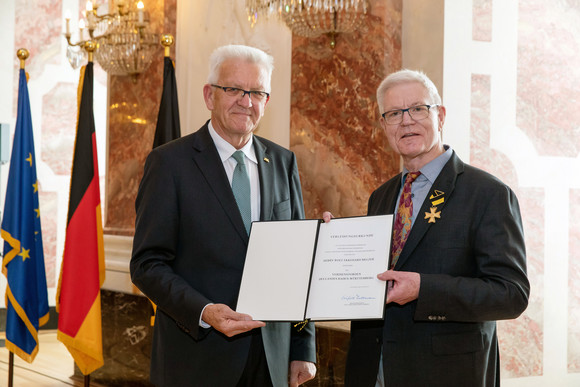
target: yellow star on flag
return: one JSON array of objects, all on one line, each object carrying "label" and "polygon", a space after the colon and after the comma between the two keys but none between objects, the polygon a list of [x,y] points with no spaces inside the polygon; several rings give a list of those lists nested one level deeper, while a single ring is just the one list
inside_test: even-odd
[{"label": "yellow star on flag", "polygon": [[34,209],[34,210],[36,213],[38,219],[40,216],[40,210],[38,209]]},{"label": "yellow star on flag", "polygon": [[435,218],[441,218],[440,213],[441,215],[441,211],[437,211],[437,207],[431,207],[430,210],[430,212],[425,212],[425,218],[423,219],[429,219],[428,222],[429,223],[435,223]]},{"label": "yellow star on flag", "polygon": [[31,167],[32,167],[32,157],[31,153],[29,153],[29,157],[25,159],[25,160],[29,162]]},{"label": "yellow star on flag", "polygon": [[34,190],[33,193],[36,193],[38,190],[38,181],[36,181],[33,185]]},{"label": "yellow star on flag", "polygon": [[22,256],[23,263],[26,260],[24,259],[30,258],[30,257],[29,253],[30,249],[27,250],[27,249],[22,248],[22,250],[20,254],[17,255]]}]

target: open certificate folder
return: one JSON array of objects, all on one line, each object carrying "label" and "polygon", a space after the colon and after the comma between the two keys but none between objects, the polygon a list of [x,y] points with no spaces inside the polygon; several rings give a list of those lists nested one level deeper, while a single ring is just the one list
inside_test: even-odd
[{"label": "open certificate folder", "polygon": [[392,214],[360,217],[337,218],[328,223],[318,220],[270,221],[252,223],[250,237],[236,311],[248,314],[255,320],[268,321],[337,320],[382,319],[385,305],[386,282],[378,280],[376,276],[387,269],[392,229]]}]

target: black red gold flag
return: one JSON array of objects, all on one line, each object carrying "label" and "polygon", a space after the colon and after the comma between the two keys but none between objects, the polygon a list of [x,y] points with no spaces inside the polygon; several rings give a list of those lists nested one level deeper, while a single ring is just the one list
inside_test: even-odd
[{"label": "black red gold flag", "polygon": [[72,170],[68,213],[64,251],[57,295],[57,311],[59,315],[57,338],[65,344],[82,373],[86,376],[104,364],[102,347],[101,308],[100,290],[105,278],[103,237],[96,141],[93,108],[93,63],[89,62],[81,71],[79,86],[79,107]]}]

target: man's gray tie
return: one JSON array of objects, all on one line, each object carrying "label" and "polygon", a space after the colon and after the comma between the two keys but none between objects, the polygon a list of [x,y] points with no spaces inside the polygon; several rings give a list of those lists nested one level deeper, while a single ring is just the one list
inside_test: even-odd
[{"label": "man's gray tie", "polygon": [[239,151],[234,152],[232,156],[237,162],[233,175],[232,184],[232,189],[241,214],[246,229],[249,235],[251,220],[251,197],[250,182],[245,163],[243,151],[237,150]]}]

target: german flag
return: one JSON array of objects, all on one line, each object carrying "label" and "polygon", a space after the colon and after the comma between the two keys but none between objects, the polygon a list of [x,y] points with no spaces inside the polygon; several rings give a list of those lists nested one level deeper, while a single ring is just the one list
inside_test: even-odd
[{"label": "german flag", "polygon": [[181,136],[180,125],[178,102],[177,86],[176,81],[174,64],[170,57],[164,56],[164,67],[163,86],[154,139],[153,148],[178,138]]},{"label": "german flag", "polygon": [[93,63],[89,62],[81,71],[79,86],[79,105],[72,171],[67,224],[63,257],[56,302],[59,315],[57,338],[65,344],[83,375],[87,375],[104,365],[102,346],[100,288],[104,282],[105,271],[102,223],[96,141],[93,108]]}]

